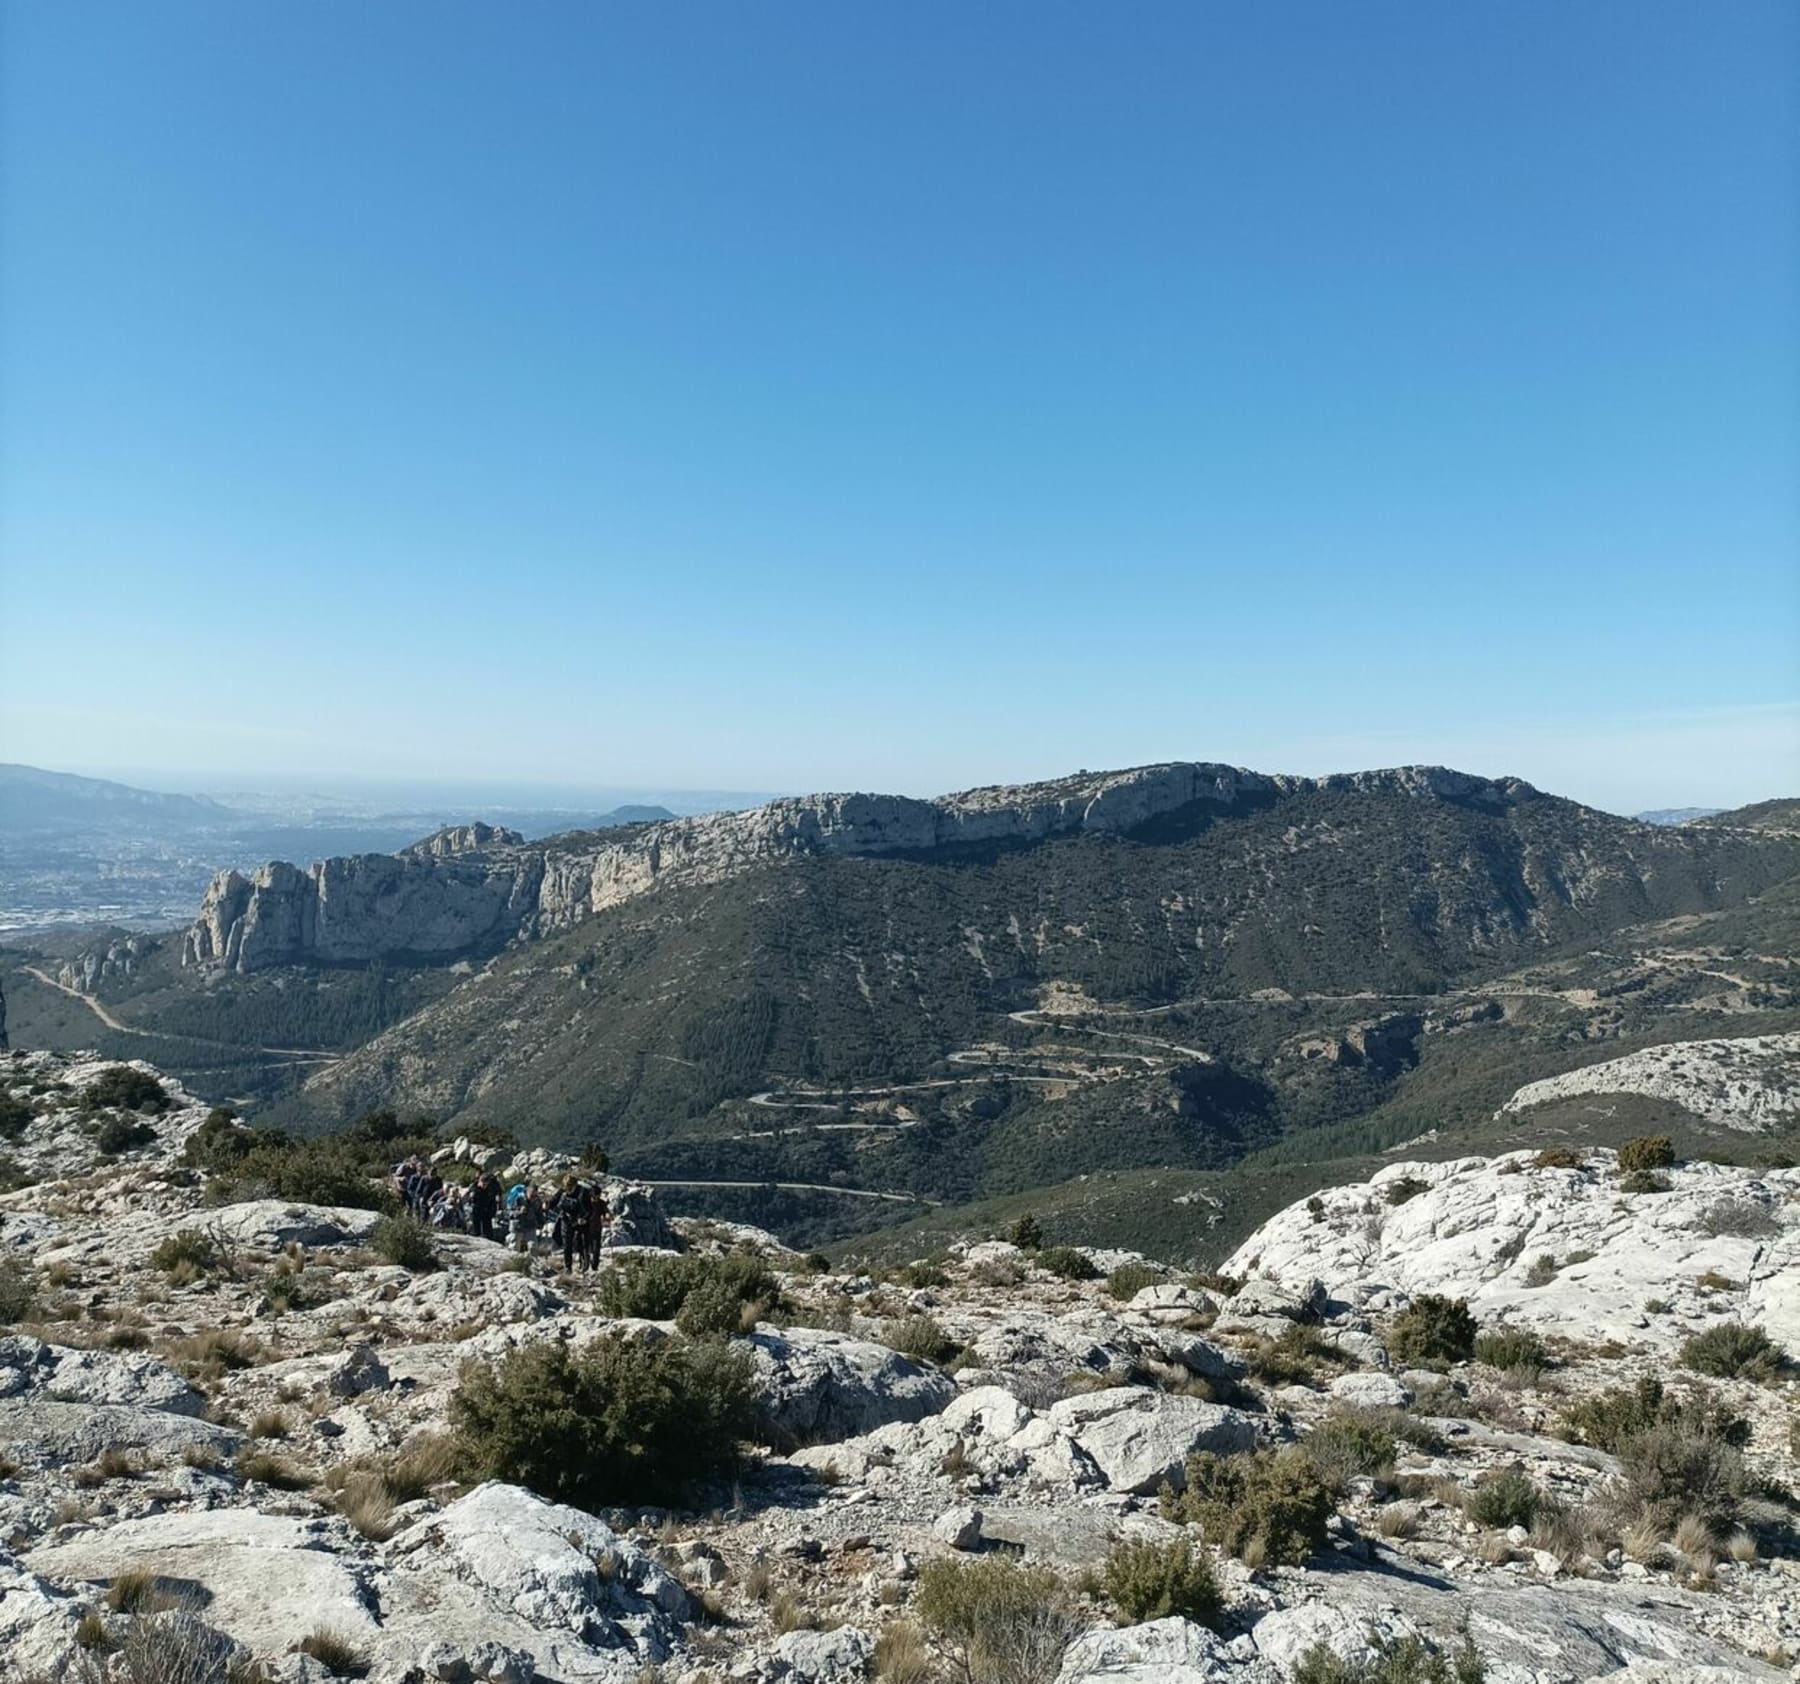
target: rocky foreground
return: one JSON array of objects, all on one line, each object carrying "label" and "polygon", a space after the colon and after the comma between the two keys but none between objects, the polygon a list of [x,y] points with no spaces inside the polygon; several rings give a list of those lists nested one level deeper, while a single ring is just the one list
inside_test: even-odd
[{"label": "rocky foreground", "polygon": [[[599,1276],[452,1234],[402,1263],[376,1210],[249,1196],[183,1161],[216,1121],[165,1078],[166,1105],[140,1114],[100,1063],[16,1054],[1,1062],[13,1190],[0,1198],[0,1678],[208,1684],[331,1679],[671,1684],[1008,1681],[1012,1684],[1328,1684],[1335,1680],[1726,1680],[1800,1676],[1800,1560],[1795,1557],[1796,1392],[1779,1347],[1800,1348],[1800,1173],[1557,1153],[1404,1165],[1288,1209],[1204,1280],[1126,1256],[987,1239],[879,1276],[822,1266],[755,1231],[659,1219],[641,1196],[613,1188],[633,1220]],[[624,1349],[730,1348],[749,1375],[748,1453],[677,1506],[566,1502],[475,1466],[455,1402],[478,1367],[599,1341]],[[697,1281],[766,1280],[733,1328],[701,1335],[691,1295],[676,1318],[618,1314],[621,1280],[649,1284],[678,1252]],[[527,1447],[554,1480],[565,1423]]]}]

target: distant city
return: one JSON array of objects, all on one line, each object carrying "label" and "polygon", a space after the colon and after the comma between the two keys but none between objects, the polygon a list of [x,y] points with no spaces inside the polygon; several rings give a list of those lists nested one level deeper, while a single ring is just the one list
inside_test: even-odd
[{"label": "distant city", "polygon": [[129,929],[160,929],[191,919],[208,882],[222,869],[250,870],[274,858],[305,865],[332,855],[395,851],[445,825],[478,818],[518,830],[528,837],[754,805],[767,797],[755,792],[649,790],[599,787],[370,785],[335,791],[235,788],[174,795],[116,781],[0,764],[0,937],[111,925]]}]

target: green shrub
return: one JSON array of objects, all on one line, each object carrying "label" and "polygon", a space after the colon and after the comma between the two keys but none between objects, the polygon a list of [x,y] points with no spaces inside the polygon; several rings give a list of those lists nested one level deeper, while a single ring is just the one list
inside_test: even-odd
[{"label": "green shrub", "polygon": [[1626,1140],[1617,1150],[1617,1168],[1622,1175],[1638,1171],[1654,1171],[1669,1168],[1675,1164],[1676,1156],[1672,1140],[1668,1135],[1655,1135]]},{"label": "green shrub", "polygon": [[1689,1338],[1680,1349],[1680,1362],[1692,1371],[1717,1377],[1765,1381],[1775,1378],[1785,1365],[1785,1355],[1760,1326],[1749,1326],[1739,1323],[1721,1323]]},{"label": "green shrub", "polygon": [[35,1110],[29,1102],[9,1092],[0,1093],[0,1138],[16,1139],[34,1118]]},{"label": "green shrub", "polygon": [[1527,1287],[1536,1288],[1548,1285],[1557,1275],[1559,1266],[1555,1257],[1549,1254],[1541,1254],[1527,1268],[1524,1277],[1524,1283]]},{"label": "green shrub", "polygon": [[1616,1505],[1668,1535],[1685,1516],[1694,1515],[1715,1532],[1725,1532],[1738,1518],[1741,1506],[1751,1488],[1738,1443],[1733,1441],[1728,1414],[1724,1423],[1701,1412],[1690,1411],[1665,1417],[1626,1438],[1617,1449],[1622,1475]]},{"label": "green shrub", "polygon": [[1375,1413],[1340,1408],[1330,1413],[1310,1431],[1300,1445],[1319,1473],[1335,1487],[1341,1487],[1353,1477],[1375,1473],[1393,1463],[1398,1447],[1396,1435],[1385,1419]]},{"label": "green shrub", "polygon": [[1024,1251],[1036,1251],[1042,1249],[1044,1238],[1041,1227],[1034,1215],[1028,1212],[1017,1219],[1009,1228],[1004,1237],[1011,1243]]},{"label": "green shrub", "polygon": [[1619,1175],[1618,1184],[1621,1191],[1630,1194],[1655,1194],[1670,1191],[1671,1184],[1665,1176],[1650,1170],[1635,1170]]},{"label": "green shrub", "polygon": [[0,1326],[11,1325],[26,1319],[34,1308],[37,1282],[36,1272],[30,1263],[10,1253],[0,1253]]},{"label": "green shrub", "polygon": [[1106,1291],[1112,1298],[1122,1301],[1128,1300],[1145,1288],[1159,1284],[1164,1278],[1162,1272],[1143,1263],[1124,1264],[1114,1270],[1106,1277]]},{"label": "green shrub", "polygon": [[1165,1545],[1150,1541],[1117,1543],[1108,1554],[1101,1573],[1102,1589],[1126,1624],[1138,1624],[1174,1616],[1209,1625],[1215,1620],[1222,1605],[1221,1591],[1207,1557],[1184,1538]]},{"label": "green shrub", "polygon": [[1353,1661],[1342,1659],[1322,1641],[1301,1655],[1291,1676],[1291,1684],[1482,1684],[1486,1676],[1485,1663],[1477,1650],[1466,1639],[1453,1655],[1433,1650],[1417,1637],[1407,1636],[1393,1643],[1377,1645],[1377,1653],[1368,1659]]},{"label": "green shrub", "polygon": [[497,1478],[527,1486],[547,1498],[587,1508],[675,1500],[696,1483],[732,1470],[752,1414],[751,1366],[747,1354],[722,1342],[613,1336],[597,1339],[577,1352],[560,1343],[531,1344],[496,1363],[466,1368],[449,1405],[460,1458],[473,1478]]},{"label": "green shrub", "polygon": [[390,1263],[415,1271],[428,1271],[437,1268],[440,1262],[435,1234],[428,1225],[409,1215],[389,1215],[378,1220],[371,1231],[369,1245]]},{"label": "green shrub", "polygon": [[163,1086],[154,1076],[122,1064],[106,1068],[84,1088],[81,1095],[82,1104],[91,1110],[118,1109],[158,1114],[168,1109],[171,1102]]},{"label": "green shrub", "polygon": [[1068,1644],[1081,1627],[1070,1597],[1055,1574],[1046,1568],[1024,1566],[1002,1555],[965,1560],[942,1558],[928,1563],[921,1571],[915,1609],[921,1622],[936,1638],[952,1674],[962,1684],[1053,1684]]},{"label": "green shrub", "polygon": [[1754,1200],[1741,1198],[1721,1198],[1710,1205],[1700,1214],[1699,1223],[1701,1230],[1712,1237],[1764,1238],[1779,1235],[1783,1225],[1767,1207]]},{"label": "green shrub", "polygon": [[887,1324],[883,1332],[883,1343],[903,1355],[929,1363],[946,1363],[961,1349],[957,1341],[950,1337],[932,1316],[919,1314],[898,1319]]},{"label": "green shrub", "polygon": [[183,1228],[161,1241],[152,1252],[149,1260],[153,1267],[172,1274],[185,1268],[195,1273],[208,1273],[219,1266],[221,1258],[217,1243],[210,1235],[196,1228]]},{"label": "green shrub", "polygon": [[679,1330],[690,1338],[730,1338],[746,1331],[746,1319],[753,1327],[757,1308],[740,1297],[732,1282],[719,1275],[711,1275],[700,1280],[688,1290],[674,1319]]},{"label": "green shrub", "polygon": [[114,1156],[151,1143],[156,1137],[155,1129],[146,1123],[115,1114],[104,1117],[95,1133],[96,1145],[103,1154]]},{"label": "green shrub", "polygon": [[1580,1154],[1568,1147],[1547,1147],[1536,1153],[1533,1166],[1540,1169],[1580,1169],[1585,1161]]},{"label": "green shrub", "polygon": [[660,1320],[677,1319],[690,1295],[705,1286],[714,1301],[728,1294],[740,1304],[772,1304],[779,1295],[778,1284],[759,1255],[749,1252],[734,1252],[718,1259],[694,1253],[671,1256],[645,1256],[622,1259],[599,1278],[598,1302],[606,1315]]},{"label": "green shrub", "polygon": [[1038,1267],[1069,1281],[1087,1281],[1100,1278],[1101,1271],[1084,1252],[1067,1245],[1040,1250],[1036,1260]]},{"label": "green shrub", "polygon": [[1475,1341],[1474,1355],[1477,1360],[1499,1370],[1513,1372],[1529,1372],[1541,1370],[1549,1365],[1549,1354],[1541,1338],[1535,1333],[1522,1328],[1501,1328],[1479,1333]]},{"label": "green shrub", "polygon": [[1279,1451],[1262,1450],[1228,1457],[1199,1452],[1186,1461],[1187,1489],[1178,1493],[1165,1485],[1160,1506],[1166,1518],[1200,1525],[1207,1540],[1255,1566],[1300,1563],[1324,1542],[1332,1505],[1331,1493],[1303,1448],[1290,1447]]},{"label": "green shrub", "polygon": [[1392,1322],[1388,1342],[1389,1353],[1404,1363],[1432,1366],[1468,1360],[1472,1355],[1477,1326],[1465,1300],[1427,1294],[1415,1298]]},{"label": "green shrub", "polygon": [[238,1123],[233,1112],[228,1107],[214,1107],[200,1127],[190,1136],[184,1147],[181,1161],[186,1165],[212,1174],[234,1169],[258,1142],[256,1132]]},{"label": "green shrub", "polygon": [[1476,1524],[1491,1528],[1508,1528],[1514,1525],[1530,1527],[1547,1502],[1544,1492],[1524,1473],[1517,1470],[1494,1470],[1482,1476],[1465,1495],[1464,1510]]},{"label": "green shrub", "polygon": [[1384,1189],[1385,1199],[1390,1206],[1398,1207],[1430,1189],[1429,1183],[1417,1177],[1403,1176],[1387,1183]]},{"label": "green shrub", "polygon": [[1631,1388],[1612,1388],[1572,1404],[1564,1413],[1564,1431],[1575,1440],[1615,1454],[1636,1436],[1659,1424],[1685,1424],[1690,1430],[1707,1432],[1738,1448],[1749,1442],[1750,1422],[1735,1414],[1714,1392],[1701,1387],[1685,1398],[1666,1395],[1663,1383],[1653,1376],[1643,1376]]}]

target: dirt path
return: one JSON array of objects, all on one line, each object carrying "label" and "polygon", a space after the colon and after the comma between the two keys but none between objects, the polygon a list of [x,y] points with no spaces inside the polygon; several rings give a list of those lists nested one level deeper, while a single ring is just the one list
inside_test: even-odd
[{"label": "dirt path", "polygon": [[87,1007],[107,1028],[118,1034],[151,1039],[175,1039],[199,1046],[214,1047],[240,1053],[255,1052],[307,1062],[334,1064],[342,1061],[345,1055],[319,1050],[255,1045],[220,1041],[188,1035],[172,1035],[143,1030],[120,1021],[97,999],[61,983],[37,967],[27,965],[20,967],[38,981]]},{"label": "dirt path", "polygon": [[718,1187],[752,1189],[772,1186],[781,1190],[805,1191],[936,1208],[936,1202],[914,1196],[823,1184],[757,1181],[749,1180],[649,1180],[632,1176],[633,1183],[651,1187],[695,1188],[701,1189]]}]

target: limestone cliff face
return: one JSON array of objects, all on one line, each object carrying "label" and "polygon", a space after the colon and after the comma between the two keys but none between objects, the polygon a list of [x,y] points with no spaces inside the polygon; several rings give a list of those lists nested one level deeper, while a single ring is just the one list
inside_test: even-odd
[{"label": "limestone cliff face", "polygon": [[516,935],[548,933],[661,887],[718,882],[770,860],[808,854],[872,857],[978,846],[1028,844],[1075,833],[1122,834],[1201,806],[1222,812],[1306,789],[1373,789],[1502,807],[1537,795],[1519,780],[1485,780],[1440,768],[1407,768],[1310,780],[1203,763],[1174,763],[1021,786],[992,786],[932,800],[869,794],[831,794],[781,799],[748,811],[656,823],[604,840],[573,835],[527,846],[514,832],[476,825],[449,828],[397,855],[366,855],[328,860],[306,871],[277,861],[248,876],[228,871],[214,880],[184,941],[183,962],[248,970],[289,963],[354,963],[390,955],[441,960],[499,945]]}]

